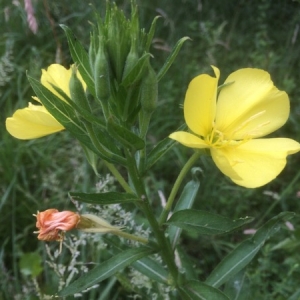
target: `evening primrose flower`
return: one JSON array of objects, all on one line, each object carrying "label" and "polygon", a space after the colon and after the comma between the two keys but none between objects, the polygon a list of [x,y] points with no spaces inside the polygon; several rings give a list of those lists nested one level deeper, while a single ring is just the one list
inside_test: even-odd
[{"label": "evening primrose flower", "polygon": [[[61,131],[65,129],[47,110],[43,105],[37,105],[29,103],[27,108],[19,109],[13,114],[13,116],[6,119],[6,129],[11,135],[19,139],[26,140],[38,138]],[[62,90],[70,98],[70,93],[69,84],[72,73],[72,68],[68,69],[64,68],[62,65],[56,64],[51,64],[47,70],[42,69],[41,83],[54,94],[64,101],[66,100],[52,87],[55,86]],[[78,71],[77,74],[85,90],[86,89],[86,85]],[[33,97],[36,101],[40,102],[38,98]]]},{"label": "evening primrose flower", "polygon": [[234,182],[239,185],[250,188],[259,187],[273,180],[285,167],[287,155],[300,151],[300,144],[292,139],[284,138],[261,138],[280,128],[287,121],[289,114],[289,99],[286,93],[277,89],[272,82],[268,73],[259,69],[246,68],[238,70],[229,75],[217,95],[220,72],[218,68],[212,67],[216,77],[212,77],[206,74],[199,75],[193,79],[189,85],[184,102],[184,117],[190,132],[179,131],[171,134],[170,137],[184,145],[196,149],[209,149],[213,160],[219,169]]}]

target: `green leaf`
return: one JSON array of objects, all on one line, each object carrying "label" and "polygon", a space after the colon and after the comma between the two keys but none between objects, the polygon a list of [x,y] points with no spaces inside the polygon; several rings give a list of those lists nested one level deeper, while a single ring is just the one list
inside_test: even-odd
[{"label": "green leaf", "polygon": [[162,265],[152,259],[148,257],[146,257],[133,263],[132,266],[133,267],[140,272],[153,280],[154,280],[161,283],[166,284],[168,283],[168,273],[166,269],[164,269]]},{"label": "green leaf", "polygon": [[[174,209],[174,213],[178,211],[179,211],[191,208],[193,204],[200,186],[200,182],[199,181],[195,179],[187,183],[183,190],[179,199]],[[168,230],[167,231],[173,250],[177,244],[178,241],[182,231],[182,229],[174,226],[169,226]]]},{"label": "green leaf", "polygon": [[219,290],[208,285],[204,283],[202,283],[198,281],[194,280],[190,281],[182,287],[179,289],[183,292],[185,299],[198,300],[196,299],[203,300],[230,300],[226,295]]},{"label": "green leaf", "polygon": [[140,201],[135,195],[127,193],[110,192],[102,193],[87,193],[73,192],[69,192],[69,196],[75,200],[77,201],[94,204],[105,205],[120,203],[124,203]]},{"label": "green leaf", "polygon": [[[150,169],[159,159],[173,147],[176,143],[176,141],[167,137],[161,141],[153,148],[149,154],[147,159],[147,163],[146,170]],[[186,129],[186,125],[185,124],[181,126],[175,131],[178,131]]]},{"label": "green leaf", "polygon": [[153,251],[152,249],[145,247],[139,247],[126,250],[114,256],[98,266],[94,268],[66,287],[57,294],[62,297],[72,295],[81,291],[112,276],[137,260],[152,253]]},{"label": "green leaf", "polygon": [[283,212],[278,215],[270,220],[266,223],[254,234],[252,238],[246,240],[239,245],[230,253],[226,256],[212,272],[207,279],[206,283],[212,286],[217,287],[221,286],[224,283],[231,277],[238,273],[240,271],[254,258],[257,253],[262,247],[267,239],[276,233],[280,228],[280,223],[282,220],[286,220],[290,219],[296,215],[290,212]]},{"label": "green leaf", "polygon": [[61,27],[64,31],[67,37],[68,42],[71,55],[75,63],[77,63],[79,71],[91,94],[95,97],[96,97],[95,93],[95,89],[94,80],[90,66],[88,53],[77,39],[73,33],[68,27],[64,25],[60,25]]},{"label": "green leaf", "polygon": [[22,274],[26,276],[28,276],[37,277],[43,270],[42,265],[41,267],[42,260],[41,256],[37,253],[33,252],[31,253],[26,253],[21,256],[19,263],[19,268]]},{"label": "green leaf", "polygon": [[157,76],[157,80],[160,81],[160,80],[165,74],[171,66],[176,58],[182,46],[186,40],[190,40],[190,38],[188,37],[183,37],[177,42],[173,49],[171,53],[168,57],[165,63],[159,72]]},{"label": "green leaf", "polygon": [[28,79],[37,96],[51,115],[57,119],[59,123],[60,123],[75,137],[83,144],[96,153],[98,153],[97,149],[93,145],[82,124],[78,119],[72,107],[62,100],[55,95],[45,87],[37,80],[29,76],[28,75]]},{"label": "green leaf", "polygon": [[250,300],[249,295],[251,295],[249,284],[249,280],[247,277],[246,272],[242,271],[237,274],[228,280],[224,289],[224,292],[230,299],[235,300]]},{"label": "green leaf", "polygon": [[108,131],[116,140],[122,144],[127,148],[135,150],[139,150],[144,148],[145,144],[144,140],[123,126],[120,126],[113,121],[111,117],[107,123],[107,127]]},{"label": "green leaf", "polygon": [[151,24],[150,30],[149,31],[147,35],[147,40],[145,48],[145,51],[149,52],[150,47],[152,43],[156,27],[156,24],[159,17],[160,19],[160,16],[156,16],[153,20]]},{"label": "green leaf", "polygon": [[209,212],[205,211],[186,209],[175,212],[167,222],[167,225],[174,225],[183,229],[195,232],[201,234],[206,234],[210,235],[221,234],[227,233],[236,229],[252,221],[254,218],[247,217],[236,220],[232,220],[226,217],[219,215],[213,214]]}]

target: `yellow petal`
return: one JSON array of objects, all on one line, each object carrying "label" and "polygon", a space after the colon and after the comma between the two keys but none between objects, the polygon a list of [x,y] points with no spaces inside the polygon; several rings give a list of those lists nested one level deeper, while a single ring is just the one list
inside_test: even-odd
[{"label": "yellow petal", "polygon": [[217,166],[224,174],[228,176],[237,184],[245,187],[252,188],[258,187],[266,184],[275,178],[282,171],[286,164],[286,156],[300,151],[300,144],[292,139],[282,138],[272,138],[270,139],[254,139],[235,147],[228,147],[211,149],[212,157]]},{"label": "yellow petal", "polygon": [[169,135],[170,138],[175,140],[187,147],[194,148],[202,149],[204,148],[208,148],[208,145],[201,139],[193,134],[187,132],[181,131],[177,131],[179,132],[175,132]]},{"label": "yellow petal", "polygon": [[184,104],[184,114],[185,120],[189,128],[196,134],[201,136],[205,136],[211,132],[213,124],[215,118],[216,102],[216,97],[218,81],[220,75],[219,68],[213,67],[216,77],[212,77],[206,74],[203,74],[196,77],[190,82],[188,89],[186,93]]},{"label": "yellow petal", "polygon": [[287,121],[289,114],[289,100],[286,93],[277,89],[273,84],[268,73],[259,69],[248,69],[241,69],[233,73],[226,79],[225,83],[231,83],[221,89],[218,99],[216,113],[216,128],[224,134],[227,139],[234,139],[255,138],[267,135],[279,128]]},{"label": "yellow petal", "polygon": [[29,107],[22,109],[17,110],[12,117],[6,119],[6,128],[9,133],[16,138],[24,140],[37,138],[45,136],[62,130],[65,128],[42,106],[38,105],[34,105],[29,102]]},{"label": "yellow petal", "polygon": [[[57,64],[51,64],[47,69],[47,70],[42,69],[41,83],[54,94],[56,95],[63,100],[64,100],[61,95],[57,92],[56,93],[55,89],[51,86],[54,85],[61,89],[64,93],[70,97],[70,93],[69,84],[71,78],[72,72],[72,68],[68,69],[67,69],[61,65]],[[78,78],[81,82],[83,86],[84,90],[86,90],[86,85],[82,78],[82,77],[78,71],[76,74]]]},{"label": "yellow petal", "polygon": [[72,71],[73,70],[69,69],[68,70],[61,65],[57,64],[51,64],[47,69],[47,70],[42,69],[41,83],[54,94],[58,96],[59,98],[64,99],[60,96],[58,92],[56,92],[52,85],[56,86],[61,89],[64,93],[70,97],[69,83],[71,77]]}]

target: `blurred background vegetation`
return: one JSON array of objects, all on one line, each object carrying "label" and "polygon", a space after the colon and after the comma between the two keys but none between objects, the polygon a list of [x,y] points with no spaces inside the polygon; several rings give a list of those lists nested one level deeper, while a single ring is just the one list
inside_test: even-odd
[{"label": "blurred background vegetation", "polygon": [[[38,242],[34,234],[35,220],[32,214],[51,207],[76,209],[68,197],[68,191],[95,191],[98,180],[86,162],[79,144],[66,132],[31,141],[14,140],[5,130],[5,119],[17,109],[27,106],[33,93],[26,77],[26,72],[39,79],[41,69],[55,62],[69,67],[71,60],[65,36],[59,24],[67,24],[84,45],[88,47],[90,24],[94,20],[93,11],[95,7],[101,14],[105,12],[105,0],[91,0],[92,6],[80,0],[40,1],[32,0],[38,27],[35,35],[29,27],[23,1],[0,0],[0,135],[0,269],[0,299],[43,299],[36,293],[36,284],[44,293],[53,294],[57,289],[56,273],[45,263],[47,256],[44,243]],[[224,0],[220,1],[202,0],[139,0],[140,23],[147,29],[156,15],[160,15],[154,41],[151,49],[154,67],[160,67],[179,38],[189,36],[192,40],[185,43],[175,63],[160,83],[158,108],[154,114],[148,138],[150,147],[176,129],[184,121],[181,106],[188,83],[195,76],[201,73],[212,73],[210,65],[216,65],[221,71],[221,83],[231,72],[244,67],[253,67],[267,70],[278,88],[288,92],[291,103],[291,115],[287,124],[271,136],[289,137],[300,141],[300,61],[300,2],[290,0]],[[287,166],[277,179],[262,188],[253,190],[236,186],[221,174],[208,157],[199,162],[201,173],[201,188],[194,208],[203,209],[233,218],[252,216],[256,219],[250,227],[255,228],[282,211],[300,212],[300,154],[289,157]],[[299,218],[295,220],[270,240],[246,270],[246,279],[250,293],[239,299],[300,299],[300,226]],[[209,238],[185,235],[182,244],[197,272],[199,280],[204,280],[220,259],[246,237],[241,231],[227,236]],[[160,201],[156,191],[160,190],[167,196],[175,178],[192,151],[178,145],[152,170],[147,181],[153,192],[153,205],[159,207]],[[83,295],[83,299],[123,299],[140,292],[128,290],[123,281],[119,279],[105,282],[98,289]],[[90,245],[89,251],[81,251],[81,262],[101,260],[100,256],[94,256],[97,249]],[[130,11],[130,0],[115,2],[126,11]],[[99,172],[105,179],[107,171],[99,162]]]}]

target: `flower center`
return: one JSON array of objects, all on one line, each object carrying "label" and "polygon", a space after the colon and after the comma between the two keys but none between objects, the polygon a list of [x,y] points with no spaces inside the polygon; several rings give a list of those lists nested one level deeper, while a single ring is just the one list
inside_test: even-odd
[{"label": "flower center", "polygon": [[249,140],[249,139],[240,140],[236,140],[225,138],[225,135],[220,131],[214,127],[213,128],[210,134],[207,135],[204,140],[211,148],[221,148],[231,146],[236,146]]}]

